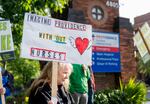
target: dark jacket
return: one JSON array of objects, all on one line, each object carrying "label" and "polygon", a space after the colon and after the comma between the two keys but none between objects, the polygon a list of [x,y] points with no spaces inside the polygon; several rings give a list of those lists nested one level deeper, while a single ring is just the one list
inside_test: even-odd
[{"label": "dark jacket", "polygon": [[[37,88],[30,93],[29,98],[29,104],[48,104],[48,101],[51,100],[51,89],[48,84],[47,82],[42,88],[42,83],[39,88],[38,86],[38,91]],[[57,104],[74,104],[74,102],[71,96],[68,92],[66,92],[63,86],[58,86],[57,96],[58,102]]]}]

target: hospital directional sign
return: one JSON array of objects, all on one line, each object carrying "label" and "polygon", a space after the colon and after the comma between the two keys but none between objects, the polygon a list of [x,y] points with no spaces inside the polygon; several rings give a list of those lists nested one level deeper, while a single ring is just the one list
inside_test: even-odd
[{"label": "hospital directional sign", "polygon": [[94,72],[120,72],[120,58],[119,41],[119,34],[117,33],[111,33],[97,32],[93,32],[92,39],[93,37],[92,50],[92,68]]}]

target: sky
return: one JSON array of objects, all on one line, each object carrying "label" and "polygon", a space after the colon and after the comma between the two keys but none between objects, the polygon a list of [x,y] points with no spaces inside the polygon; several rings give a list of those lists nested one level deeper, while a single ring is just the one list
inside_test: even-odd
[{"label": "sky", "polygon": [[123,17],[129,18],[131,23],[134,23],[134,17],[142,15],[150,12],[150,0],[119,0],[120,6],[120,16]]}]

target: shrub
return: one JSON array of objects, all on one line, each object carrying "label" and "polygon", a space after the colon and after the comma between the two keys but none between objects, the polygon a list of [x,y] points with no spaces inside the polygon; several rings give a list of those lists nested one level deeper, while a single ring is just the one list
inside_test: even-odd
[{"label": "shrub", "polygon": [[94,104],[124,104],[122,100],[123,98],[123,96],[120,90],[115,90],[107,89],[105,90],[99,91],[95,93],[94,100]]},{"label": "shrub", "polygon": [[94,104],[110,104],[108,102],[108,98],[106,94],[105,95],[104,91],[99,91],[95,93],[94,98]]},{"label": "shrub", "polygon": [[97,91],[95,94],[94,99],[94,104],[142,104],[145,100],[146,102],[146,96],[147,92],[146,85],[142,82],[136,82],[135,79],[130,79],[129,82],[130,83],[124,84],[120,81],[120,87],[119,89],[115,89],[111,90],[112,89],[106,89],[101,91]]},{"label": "shrub", "polygon": [[142,102],[146,101],[147,88],[146,87],[145,83],[141,82],[136,82],[135,79],[130,79],[128,83],[129,84],[123,85],[123,84],[120,80],[120,89],[121,91],[124,95],[126,99],[126,101],[127,103],[125,104],[142,104]]}]

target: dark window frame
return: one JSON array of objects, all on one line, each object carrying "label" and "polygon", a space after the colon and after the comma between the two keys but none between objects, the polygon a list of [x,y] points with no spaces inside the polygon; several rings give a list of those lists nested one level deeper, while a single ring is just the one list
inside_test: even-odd
[{"label": "dark window frame", "polygon": [[[99,6],[95,6],[92,8],[92,10],[91,10],[91,15],[92,15],[92,17],[94,20],[101,21],[104,18],[104,12],[103,9],[100,7]],[[93,10],[95,11],[93,12]],[[95,9],[95,10],[94,9]],[[94,16],[95,16],[95,17]]]}]

